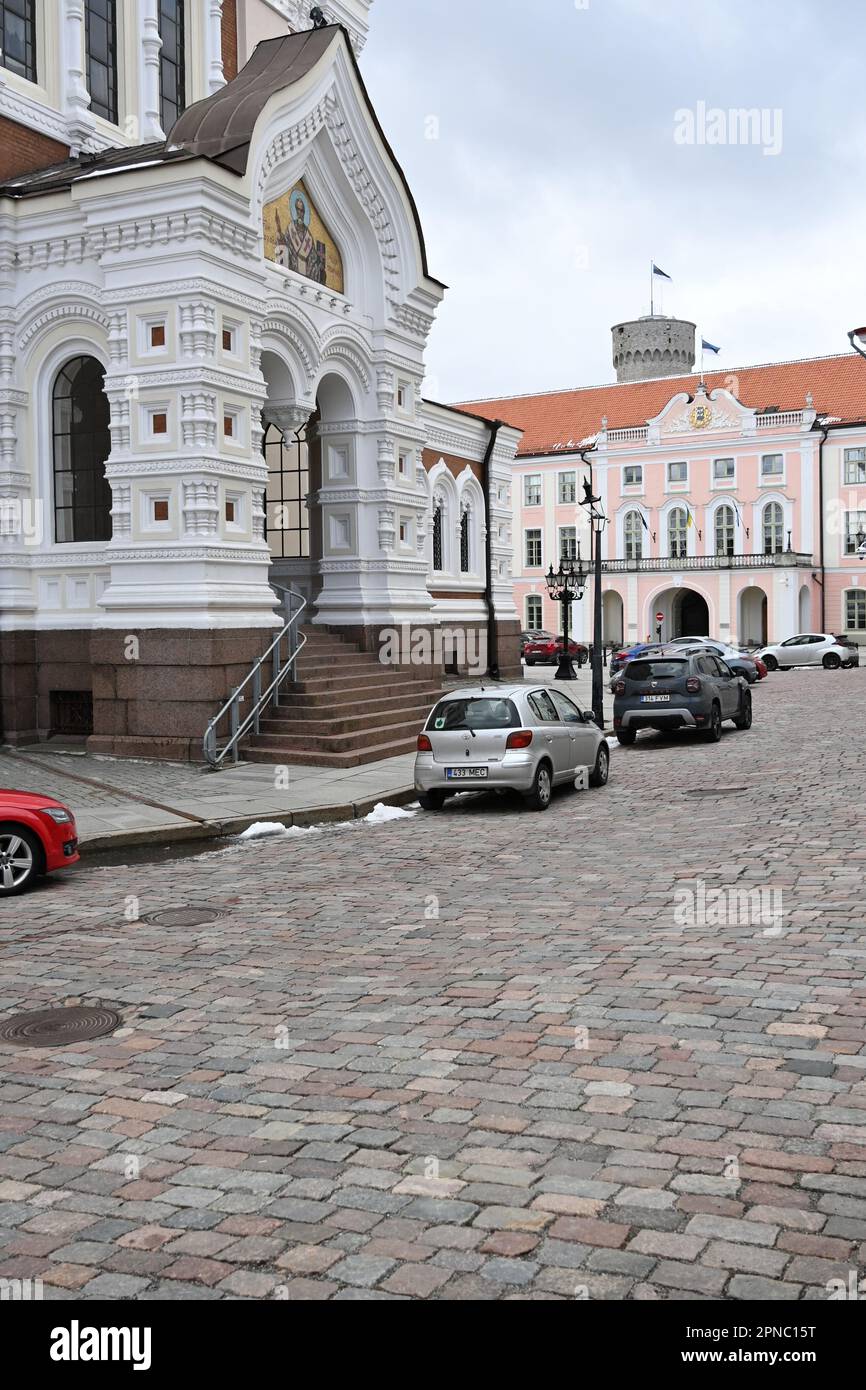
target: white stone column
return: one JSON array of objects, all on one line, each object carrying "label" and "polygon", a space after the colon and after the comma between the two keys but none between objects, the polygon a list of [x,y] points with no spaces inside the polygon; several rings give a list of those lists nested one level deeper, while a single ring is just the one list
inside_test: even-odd
[{"label": "white stone column", "polygon": [[160,80],[160,53],[162,45],[158,21],[158,0],[139,0],[141,37],[140,46],[141,143],[162,140],[169,133],[163,131],[161,123]]},{"label": "white stone column", "polygon": [[223,0],[206,0],[207,8],[205,35],[205,75],[207,95],[211,95],[225,84],[222,56],[222,16]]},{"label": "white stone column", "polygon": [[63,0],[63,22],[62,45],[63,54],[62,103],[67,125],[72,155],[76,154],[94,132],[94,121],[88,105],[90,100],[85,77],[85,21],[84,0]]}]

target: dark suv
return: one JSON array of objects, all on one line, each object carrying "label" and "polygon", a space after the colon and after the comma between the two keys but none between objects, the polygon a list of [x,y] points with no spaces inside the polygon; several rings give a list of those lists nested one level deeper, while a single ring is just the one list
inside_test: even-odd
[{"label": "dark suv", "polygon": [[650,728],[662,731],[684,728],[700,730],[709,741],[720,741],[722,722],[730,718],[738,729],[748,730],[752,724],[752,700],[747,681],[732,672],[723,659],[704,652],[685,652],[672,647],[666,651],[630,661],[614,686],[614,729],[620,744],[632,744],[641,728]]}]

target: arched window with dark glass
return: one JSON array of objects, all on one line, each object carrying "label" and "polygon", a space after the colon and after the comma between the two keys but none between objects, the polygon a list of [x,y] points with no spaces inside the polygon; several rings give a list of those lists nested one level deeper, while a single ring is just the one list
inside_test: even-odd
[{"label": "arched window with dark glass", "polygon": [[733,508],[727,505],[723,505],[716,510],[715,521],[715,552],[717,556],[733,556],[735,552],[735,520]]},{"label": "arched window with dark glass", "polygon": [[79,356],[67,362],[57,375],[53,390],[53,450],[55,537],[57,543],[104,541],[111,539],[111,491],[105,475],[105,466],[111,450],[109,402],[104,390],[104,369],[100,362],[90,356]]},{"label": "arched window with dark glass", "polygon": [[688,519],[685,509],[677,507],[670,512],[668,521],[669,543],[669,557],[677,559],[681,559],[687,556]]},{"label": "arched window with dark glass", "polygon": [[167,136],[185,108],[186,102],[185,51],[185,0],[158,0],[158,23],[162,46],[160,53],[160,95],[162,128]]},{"label": "arched window with dark glass", "polygon": [[105,120],[117,125],[118,119],[117,71],[117,27],[116,0],[85,0],[85,39],[87,74],[87,88],[90,95],[90,109]]},{"label": "arched window with dark glass", "polygon": [[764,553],[768,555],[780,553],[784,550],[785,529],[783,507],[777,502],[771,502],[766,505],[763,512],[763,531]]},{"label": "arched window with dark glass", "polygon": [[461,516],[460,541],[460,563],[461,573],[466,574],[470,573],[470,510],[464,509]]},{"label": "arched window with dark glass", "polygon": [[433,522],[433,569],[440,574],[443,570],[443,509],[441,502],[434,507]]},{"label": "arched window with dark glass", "polygon": [[36,0],[0,0],[0,65],[33,83],[37,82],[36,36]]}]

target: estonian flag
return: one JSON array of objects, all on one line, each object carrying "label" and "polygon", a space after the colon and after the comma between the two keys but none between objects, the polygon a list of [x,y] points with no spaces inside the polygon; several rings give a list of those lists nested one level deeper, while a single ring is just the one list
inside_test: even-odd
[{"label": "estonian flag", "polygon": [[720,347],[714,345],[702,338],[702,351],[707,351],[717,355],[721,352]]},{"label": "estonian flag", "polygon": [[642,524],[644,528],[649,535],[649,527],[646,519],[640,511],[638,514],[640,518]]},{"label": "estonian flag", "polygon": [[652,265],[652,271],[653,275],[667,280],[672,282],[672,277],[661,269],[653,262]]}]

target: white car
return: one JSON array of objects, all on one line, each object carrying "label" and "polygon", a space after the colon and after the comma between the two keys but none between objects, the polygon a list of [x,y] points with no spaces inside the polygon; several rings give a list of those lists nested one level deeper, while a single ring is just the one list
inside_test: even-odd
[{"label": "white car", "polygon": [[827,669],[859,666],[859,648],[845,637],[813,633],[797,635],[780,644],[767,646],[756,654],[770,671],[790,669],[797,666],[811,666],[820,665]]},{"label": "white car", "polygon": [[434,709],[418,739],[414,781],[424,810],[441,811],[447,798],[464,791],[515,791],[523,794],[531,810],[544,811],[549,806],[554,785],[574,784],[582,768],[591,787],[605,787],[609,774],[609,748],[604,733],[598,728],[590,711],[583,711],[560,687],[534,688],[530,685],[489,685],[448,692]]}]

